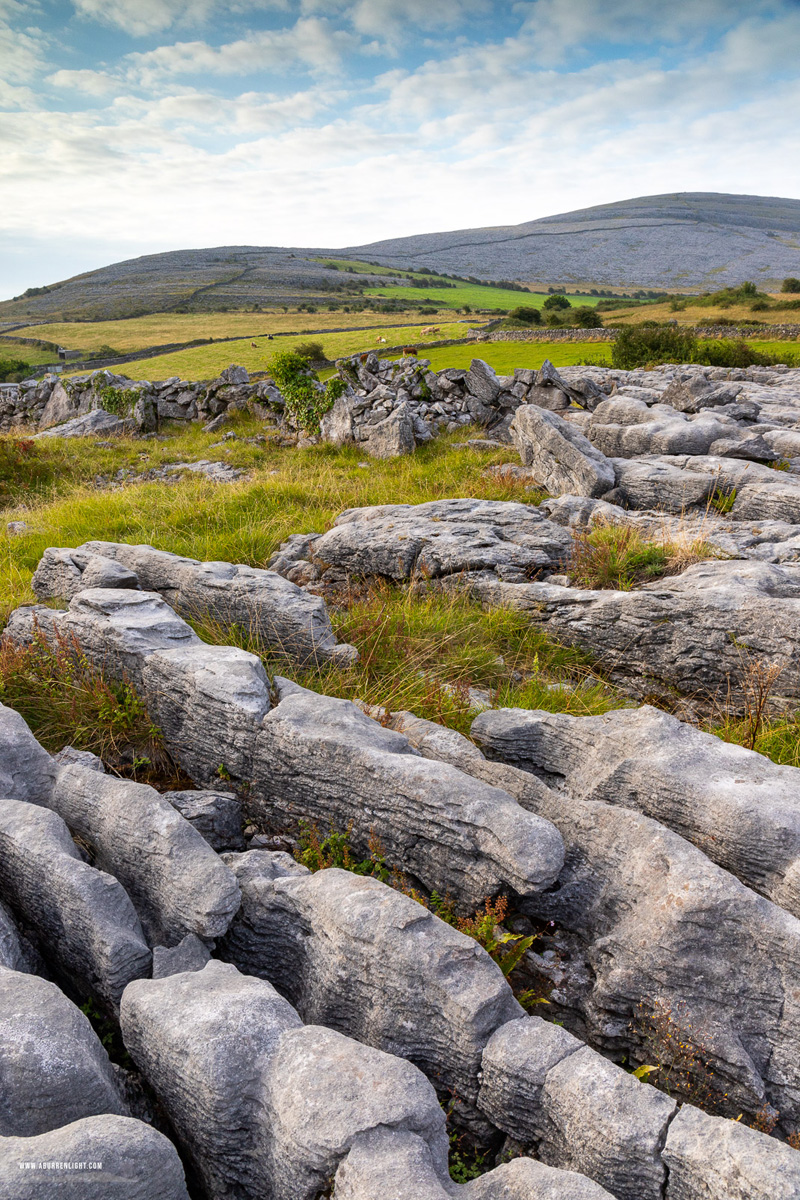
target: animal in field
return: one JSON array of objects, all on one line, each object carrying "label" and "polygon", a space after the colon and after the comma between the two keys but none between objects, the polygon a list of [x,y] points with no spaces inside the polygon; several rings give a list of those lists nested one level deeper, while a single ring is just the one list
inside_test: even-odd
[{"label": "animal in field", "polygon": [[428,336],[436,334],[441,333],[441,327],[426,327],[421,330],[421,336]]}]

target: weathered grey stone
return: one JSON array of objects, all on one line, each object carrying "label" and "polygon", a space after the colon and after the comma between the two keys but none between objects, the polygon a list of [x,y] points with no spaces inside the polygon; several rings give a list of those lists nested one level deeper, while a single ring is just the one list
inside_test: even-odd
[{"label": "weathered grey stone", "polygon": [[553,1166],[576,1171],[595,1180],[621,1200],[662,1200],[666,1174],[660,1155],[668,1126],[678,1107],[674,1101],[607,1060],[567,1032],[534,1016],[508,1023],[493,1036],[484,1054],[480,1105],[498,1126],[518,1141],[535,1146],[537,1157]]},{"label": "weathered grey stone", "polygon": [[763,756],[703,732],[647,705],[638,709],[617,709],[598,717],[578,717],[534,711],[507,710],[504,721],[489,721],[489,745],[503,754],[501,743],[509,747],[516,762],[565,788],[576,798],[623,805],[655,818],[694,843],[711,858],[753,888],[800,917],[800,769],[777,765]]},{"label": "weathered grey stone", "polygon": [[[0,1137],[0,1189],[5,1200],[29,1200],[53,1195],[69,1200],[124,1200],[189,1200],[182,1166],[175,1148],[167,1138],[143,1122],[122,1116],[91,1116],[35,1137]],[[31,1169],[21,1169],[21,1163],[30,1164]]]},{"label": "weathered grey stone", "polygon": [[100,435],[104,437],[125,435],[135,433],[138,424],[134,418],[121,418],[99,408],[75,417],[65,422],[46,429],[34,435],[34,440],[53,438],[73,438]]},{"label": "weathered grey stone", "polygon": [[0,967],[18,971],[26,971],[28,967],[27,955],[15,923],[10,913],[4,905],[0,902]]},{"label": "weathered grey stone", "polygon": [[681,513],[684,509],[697,505],[706,505],[719,485],[719,475],[711,469],[705,472],[689,472],[674,464],[652,460],[614,458],[613,463],[617,478],[615,491],[626,505],[635,509],[652,509],[659,508],[663,511]]},{"label": "weathered grey stone", "polygon": [[297,1009],[304,1021],[328,1026],[365,1043],[414,1062],[439,1089],[474,1104],[481,1053],[495,1028],[523,1013],[500,970],[474,940],[448,926],[419,903],[376,880],[336,869],[322,870],[312,875],[269,863],[270,855],[255,852],[226,856],[242,887],[242,907],[222,946],[221,955],[247,973],[268,979]]},{"label": "weathered grey stone", "polygon": [[[682,454],[707,455],[712,444],[738,432],[732,423],[724,422],[708,414],[702,414],[691,421],[673,411],[664,412],[662,405],[646,408],[648,421],[629,424],[603,424],[599,422],[600,409],[595,412],[587,431],[588,436],[595,447],[608,457],[635,458],[651,454],[677,455]],[[606,400],[605,405],[614,403]]]},{"label": "weathered grey stone", "polygon": [[65,766],[76,764],[101,773],[105,773],[105,767],[101,759],[91,752],[78,750],[69,745],[62,748],[62,750],[52,756],[56,771]]},{"label": "weathered grey stone", "polygon": [[200,638],[156,593],[121,589],[88,589],[74,595],[67,612],[58,612],[43,606],[26,606],[14,611],[3,635],[18,644],[28,644],[40,637],[51,643],[59,641],[67,647],[76,646],[98,667],[113,677],[126,677],[137,687],[141,687],[142,670],[147,657],[156,651],[200,644]]},{"label": "weathered grey stone", "polygon": [[333,528],[313,541],[309,548],[313,561],[322,569],[332,566],[353,575],[379,575],[405,580],[415,574],[435,578],[470,570],[494,570],[502,577],[525,579],[526,574],[562,561],[571,548],[572,538],[562,528],[546,520],[536,506],[465,498],[435,501],[420,505],[388,505],[346,510],[337,518]]},{"label": "weathered grey stone", "polygon": [[699,1195],[708,1200],[795,1200],[800,1194],[800,1155],[788,1146],[740,1123],[711,1116],[690,1105],[684,1105],[670,1126],[662,1155],[669,1172],[665,1200],[695,1200]]},{"label": "weathered grey stone", "polygon": [[225,625],[235,625],[248,632],[259,646],[296,657],[340,660],[356,655],[352,647],[339,646],[333,633],[327,608],[320,597],[311,595],[272,571],[223,563],[203,563],[144,546],[135,546],[118,543],[91,542],[80,548],[110,557],[135,571],[143,587],[162,594],[169,604],[191,619],[210,619]]},{"label": "weathered grey stone", "polygon": [[555,414],[534,405],[524,405],[517,410],[510,428],[523,465],[534,469],[538,483],[554,494],[566,493],[599,497],[612,489],[615,484],[614,466],[576,428]]},{"label": "weathered grey stone", "polygon": [[23,717],[13,709],[0,703],[0,796],[9,797],[39,805],[47,805],[54,785],[56,769],[51,758],[34,737]]},{"label": "weathered grey stone", "polygon": [[194,827],[216,851],[233,851],[244,849],[241,804],[235,794],[216,790],[198,790],[194,791],[178,791],[162,793],[163,798],[169,801]]},{"label": "weathered grey stone", "polygon": [[407,403],[402,403],[383,420],[368,426],[367,435],[362,444],[365,451],[374,458],[386,459],[413,453],[416,445],[414,434],[414,425]]},{"label": "weathered grey stone", "polygon": [[78,408],[78,399],[73,394],[72,384],[68,381],[58,379],[40,416],[39,427],[43,430],[51,426],[65,423],[77,414]]},{"label": "weathered grey stone", "polygon": [[796,565],[759,562],[707,560],[693,565],[678,576],[666,577],[630,591],[588,590],[547,582],[507,583],[486,571],[452,581],[491,607],[500,605],[530,612],[533,623],[545,627],[561,641],[582,647],[625,683],[627,690],[642,696],[665,684],[685,694],[727,704],[734,711],[745,702],[741,682],[750,659],[782,668],[772,699],[791,701],[800,694],[800,665],[797,649],[800,639],[800,568]]},{"label": "weathered grey stone", "polygon": [[519,1158],[504,1164],[461,1186],[452,1184],[447,1174],[439,1170],[427,1144],[417,1136],[392,1130],[377,1130],[359,1137],[337,1171],[335,1182],[337,1200],[376,1200],[379,1196],[398,1200],[537,1200],[608,1200],[611,1194],[589,1179],[567,1171],[560,1171],[529,1158]]},{"label": "weathered grey stone", "polygon": [[82,1118],[104,1113],[126,1115],[127,1109],[116,1086],[110,1061],[87,1018],[55,985],[36,976],[0,968],[0,1137],[35,1137]]},{"label": "weathered grey stone", "polygon": [[179,649],[153,653],[147,658],[142,674],[142,687],[149,714],[163,732],[171,753],[196,783],[210,785],[221,776],[248,782],[252,773],[252,757],[256,734],[261,721],[270,708],[269,681],[260,658],[237,647],[195,644]]},{"label": "weathered grey stone", "polygon": [[160,979],[182,973],[202,970],[210,959],[210,952],[204,943],[194,934],[187,934],[176,947],[155,946],[153,950],[153,960],[152,979]]},{"label": "weathered grey stone", "polygon": [[[135,911],[122,886],[112,877],[82,861],[63,819],[54,812],[20,801],[0,799],[0,895],[34,937],[43,957],[81,999],[98,998],[107,1006],[115,1008],[127,982],[150,972],[150,955]],[[94,772],[86,772],[94,780],[101,778]]]},{"label": "weathered grey stone", "polygon": [[139,584],[135,573],[112,559],[66,548],[48,548],[44,552],[32,580],[32,587],[39,600],[57,599],[70,600],[79,592],[89,588],[117,588],[139,590]]},{"label": "weathered grey stone", "polygon": [[136,907],[151,943],[175,945],[189,932],[208,939],[223,935],[241,901],[235,878],[203,838],[170,803],[150,787],[90,771],[75,765],[60,770],[51,803],[73,831],[91,845],[99,864],[110,871],[122,882]]},{"label": "weathered grey stone", "polygon": [[385,1127],[417,1134],[430,1145],[440,1170],[446,1164],[447,1144],[443,1113],[429,1084],[411,1064],[353,1042],[332,1030],[303,1026],[295,1012],[267,982],[240,974],[233,966],[211,961],[202,971],[131,985],[124,995],[121,1020],[125,1044],[157,1095],[208,1190],[219,1200],[312,1200],[326,1186],[359,1134]]},{"label": "weathered grey stone", "polygon": [[467,390],[480,401],[487,405],[492,405],[503,388],[493,368],[483,360],[477,358],[472,360],[470,368],[464,379]]},{"label": "weathered grey stone", "polygon": [[477,783],[450,766],[417,757],[405,737],[379,726],[350,702],[306,692],[287,695],[265,718],[257,741],[251,802],[264,820],[282,831],[304,819],[351,830],[355,850],[366,851],[372,831],[382,841],[389,862],[421,880],[428,889],[452,894],[462,908],[472,910],[487,896],[508,888],[524,897],[554,881],[561,866],[561,840],[548,822],[532,821],[506,793]]},{"label": "weathered grey stone", "polygon": [[[537,779],[534,789],[515,788],[513,771],[503,782],[526,805],[556,823],[565,838],[566,859],[557,890],[530,897],[524,910],[542,920],[554,920],[563,934],[571,959],[555,971],[550,999],[595,1046],[640,1061],[649,1053],[637,1026],[643,1003],[646,1011],[656,1002],[671,1013],[675,1028],[701,1047],[723,1089],[740,1111],[756,1113],[767,1100],[790,1125],[800,1114],[800,921],[750,890],[681,837],[640,813],[595,801],[576,800],[565,791],[556,794]],[[513,739],[503,734],[520,718],[516,709],[482,713],[472,725],[473,737],[493,754],[514,760]]]},{"label": "weathered grey stone", "polygon": [[320,425],[320,431],[323,439],[335,445],[341,445],[352,444],[355,440],[354,410],[355,397],[350,393],[346,392],[336,398],[333,408],[323,416]]}]

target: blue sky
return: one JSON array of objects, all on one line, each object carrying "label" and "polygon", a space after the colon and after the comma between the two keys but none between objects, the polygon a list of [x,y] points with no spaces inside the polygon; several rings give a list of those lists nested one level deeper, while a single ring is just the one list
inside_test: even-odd
[{"label": "blue sky", "polygon": [[624,0],[239,0],[0,0],[0,298],[117,260],[161,250],[231,244],[338,246],[421,232],[510,223],[630,197],[674,191],[720,191],[800,197],[800,0],[674,0],[671,4]]}]

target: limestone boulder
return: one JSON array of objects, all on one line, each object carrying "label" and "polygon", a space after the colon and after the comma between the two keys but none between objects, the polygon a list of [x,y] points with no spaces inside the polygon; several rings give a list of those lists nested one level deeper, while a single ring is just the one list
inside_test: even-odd
[{"label": "limestone boulder", "polygon": [[465,498],[435,501],[420,505],[387,505],[348,510],[339,515],[332,529],[309,544],[310,559],[323,571],[330,568],[353,575],[379,575],[400,581],[418,575],[428,578],[439,578],[471,570],[490,570],[499,577],[522,579],[563,561],[573,542],[568,532],[547,519],[536,506]]},{"label": "limestone boulder", "polygon": [[451,1091],[474,1104],[482,1050],[495,1028],[523,1013],[500,969],[474,940],[452,928],[415,901],[375,879],[332,868],[309,874],[282,863],[286,856],[254,852],[226,857],[242,886],[242,907],[221,948],[221,955],[244,972],[268,979],[297,1009],[304,1021],[327,1026],[369,1045],[414,1062],[445,1095]]},{"label": "limestone boulder", "polygon": [[244,849],[241,803],[234,793],[217,790],[184,790],[162,793],[163,798],[173,805],[180,813],[205,839],[217,851],[236,851]]},{"label": "limestone boulder", "polygon": [[454,1185],[437,1165],[427,1144],[416,1135],[381,1129],[359,1137],[337,1171],[335,1182],[337,1200],[373,1200],[377,1197],[390,1197],[394,1200],[534,1200],[609,1200],[611,1194],[590,1179],[571,1172],[558,1170],[529,1158],[519,1158],[504,1164],[463,1185]]},{"label": "limestone boulder", "polygon": [[[32,975],[0,968],[0,1138],[30,1138],[49,1133],[75,1121],[100,1114],[127,1115],[127,1109],[116,1086],[112,1066],[87,1017],[53,983]],[[0,1162],[4,1155],[0,1139]]]},{"label": "limestone boulder", "polygon": [[596,718],[507,709],[504,719],[489,720],[491,749],[564,788],[575,798],[622,805],[651,816],[686,838],[753,889],[800,917],[800,769],[776,764],[761,755],[708,734],[648,705],[637,709],[617,709]]},{"label": "limestone boulder", "polygon": [[257,729],[270,707],[268,678],[260,658],[237,647],[192,644],[180,649],[154,653],[147,658],[142,674],[142,686],[149,714],[164,734],[171,753],[195,783],[212,786],[220,777],[249,782],[252,772],[252,757]]},{"label": "limestone boulder", "polygon": [[265,981],[240,974],[233,966],[211,961],[202,971],[131,985],[123,998],[121,1021],[125,1044],[163,1105],[178,1136],[207,1190],[220,1200],[262,1200],[313,1200],[327,1185],[359,1135],[385,1128],[416,1134],[429,1145],[440,1172],[446,1169],[447,1143],[443,1114],[432,1087],[412,1065],[354,1042],[331,1030],[302,1024],[292,1007]]},{"label": "limestone boulder", "polygon": [[[46,963],[80,999],[97,999],[110,1009],[116,1008],[125,985],[132,979],[149,973],[151,956],[132,902],[117,880],[83,861],[64,821],[56,813],[21,801],[0,800],[0,896],[30,933]],[[95,780],[99,778],[95,772],[87,772]]]},{"label": "limestone boulder", "polygon": [[384,419],[366,427],[366,436],[360,444],[367,453],[374,458],[387,459],[412,453],[416,447],[413,419],[407,403],[401,403]]},{"label": "limestone boulder", "polygon": [[179,612],[190,619],[207,620],[226,626],[234,625],[249,634],[256,646],[303,660],[316,659],[344,664],[358,657],[354,648],[337,643],[325,603],[321,598],[310,594],[273,571],[226,563],[203,563],[149,547],[105,542],[91,542],[80,548],[112,558],[135,572],[142,587],[159,593]]},{"label": "limestone boulder", "polygon": [[797,1152],[785,1144],[748,1127],[741,1122],[721,1120],[685,1104],[670,1125],[662,1155],[669,1172],[665,1200],[692,1200],[701,1195],[709,1200],[792,1200],[800,1194],[800,1159]]},{"label": "limestone boulder", "polygon": [[418,879],[429,889],[452,895],[461,908],[471,911],[487,897],[508,889],[523,897],[553,883],[561,867],[561,841],[551,824],[532,819],[505,792],[477,782],[451,766],[419,757],[404,736],[381,727],[350,702],[299,689],[288,695],[265,717],[256,744],[251,804],[264,821],[278,831],[297,826],[299,820],[315,822],[322,828],[350,829],[355,852],[366,853],[372,836],[381,840],[388,862]]},{"label": "limestone boulder", "polygon": [[0,704],[0,796],[9,797],[39,805],[47,805],[54,784],[56,769],[50,756],[39,744],[22,716],[12,708]]},{"label": "limestone boulder", "polygon": [[44,553],[32,578],[32,587],[38,599],[42,601],[53,599],[71,600],[77,593],[88,588],[117,588],[139,590],[138,579],[134,572],[111,559],[66,548],[47,548]]},{"label": "limestone boulder", "polygon": [[[99,1194],[106,1200],[150,1200],[157,1195],[160,1200],[189,1200],[182,1164],[172,1143],[162,1134],[142,1122],[128,1117],[108,1115],[86,1117],[37,1136],[0,1138],[0,1179],[5,1200],[31,1200],[32,1196],[56,1195],[64,1200],[96,1200]],[[28,1170],[19,1169],[23,1162],[37,1165]],[[56,1163],[70,1164],[61,1169],[50,1169]],[[75,1170],[71,1164],[87,1164],[85,1169]]]},{"label": "limestone boulder", "polygon": [[74,832],[92,847],[97,863],[115,875],[126,889],[136,907],[151,944],[176,945],[188,932],[207,939],[223,935],[240,903],[237,880],[197,830],[165,799],[151,787],[97,773],[74,764],[60,770],[51,804]]},{"label": "limestone boulder", "polygon": [[510,428],[523,465],[532,469],[538,483],[549,492],[556,495],[564,493],[600,497],[615,487],[615,475],[613,465],[578,429],[557,415],[534,405],[522,405],[516,412]]}]

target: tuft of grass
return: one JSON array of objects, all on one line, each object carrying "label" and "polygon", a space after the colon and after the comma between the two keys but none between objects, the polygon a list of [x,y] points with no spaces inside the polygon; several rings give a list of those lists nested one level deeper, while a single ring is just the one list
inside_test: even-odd
[{"label": "tuft of grass", "polygon": [[161,733],[148,716],[145,705],[128,680],[113,680],[89,663],[74,640],[60,639],[51,645],[40,634],[30,646],[17,646],[8,641],[0,641],[0,700],[20,713],[27,722],[38,741],[53,754],[68,744],[78,749],[91,751],[119,773],[142,782],[151,782],[167,786],[179,786],[183,778],[165,750]]},{"label": "tuft of grass", "polygon": [[576,534],[568,569],[571,582],[585,588],[629,590],[641,584],[663,576],[680,573],[693,563],[717,555],[712,547],[699,535],[691,539],[665,540],[658,541],[645,539],[635,526],[598,522],[587,532]]},{"label": "tuft of grass", "polygon": [[326,663],[299,667],[259,645],[249,632],[205,621],[194,624],[202,639],[217,644],[235,643],[261,656],[269,673],[287,674],[301,685],[324,694],[359,700],[392,711],[409,711],[467,734],[479,703],[474,690],[486,696],[488,704],[596,715],[620,704],[621,698],[593,672],[588,656],[574,648],[563,646],[533,625],[525,614],[504,608],[485,610],[464,595],[433,592],[423,597],[409,590],[378,583],[331,616],[338,639],[356,645],[361,661],[348,669]]}]

